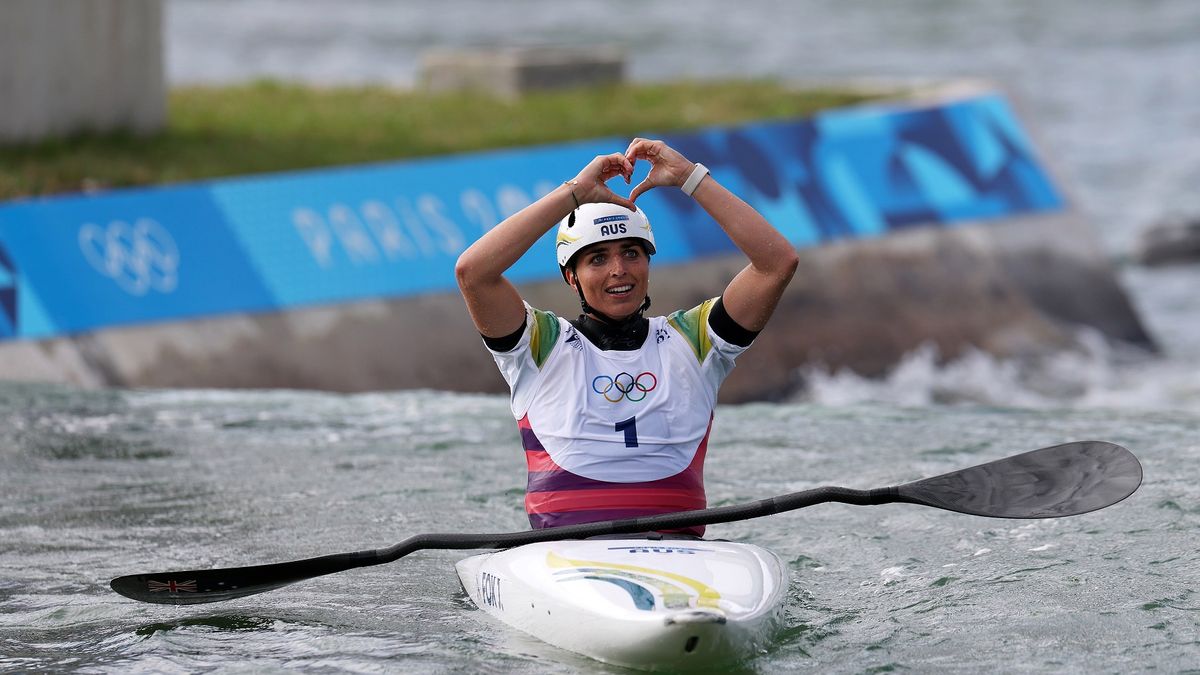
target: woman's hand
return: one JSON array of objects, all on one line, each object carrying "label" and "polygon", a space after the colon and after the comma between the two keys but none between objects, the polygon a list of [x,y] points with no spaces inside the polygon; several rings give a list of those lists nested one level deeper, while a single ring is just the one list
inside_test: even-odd
[{"label": "woman's hand", "polygon": [[624,155],[619,152],[595,157],[576,177],[573,185],[571,185],[573,195],[579,204],[590,203],[614,203],[631,210],[635,209],[632,200],[617,195],[606,185],[607,181],[621,175],[627,184],[630,182],[634,164]]},{"label": "woman's hand", "polygon": [[632,166],[639,158],[648,161],[652,167],[646,178],[632,190],[629,201],[634,202],[643,193],[655,187],[664,186],[682,186],[690,175],[695,165],[662,141],[637,138],[632,141],[625,154],[632,173]]}]

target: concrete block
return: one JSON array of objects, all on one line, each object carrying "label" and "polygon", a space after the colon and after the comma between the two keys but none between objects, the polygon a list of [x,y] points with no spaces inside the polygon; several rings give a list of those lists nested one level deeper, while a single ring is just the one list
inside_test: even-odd
[{"label": "concrete block", "polygon": [[424,56],[421,73],[421,85],[432,92],[481,91],[507,98],[514,98],[528,92],[618,83],[624,80],[625,61],[623,54],[616,47],[573,48],[542,47],[538,48],[506,48],[432,52]]},{"label": "concrete block", "polygon": [[163,0],[3,0],[0,4],[0,143],[33,141],[80,132],[125,130],[142,135],[160,129],[166,122],[166,91],[163,57]]}]

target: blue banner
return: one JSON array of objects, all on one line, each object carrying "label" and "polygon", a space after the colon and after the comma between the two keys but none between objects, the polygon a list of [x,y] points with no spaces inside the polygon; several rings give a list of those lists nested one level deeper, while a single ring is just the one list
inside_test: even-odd
[{"label": "blue banner", "polygon": [[[484,232],[574,175],[592,156],[625,150],[628,138],[603,138],[575,143],[164,187],[0,204],[0,338],[38,338],[117,325],[453,290],[455,258]],[[708,165],[714,177],[759,210],[799,248],[845,238],[871,237],[917,225],[945,225],[1062,208],[1063,201],[1003,97],[988,95],[930,108],[868,107],[829,111],[810,119],[760,123],[661,136],[690,159]],[[695,202],[676,190],[654,190],[638,201],[655,227],[658,265],[734,251],[731,242]],[[509,272],[516,282],[557,278],[552,231]],[[647,170],[640,165],[635,184]]]},{"label": "blue banner", "polygon": [[13,298],[0,329],[8,331],[5,337],[39,337],[84,331],[104,326],[236,312],[270,309],[277,306],[219,212],[207,187],[191,187],[156,190],[123,191],[100,198],[63,198],[7,206],[0,209],[0,245],[7,260]]}]

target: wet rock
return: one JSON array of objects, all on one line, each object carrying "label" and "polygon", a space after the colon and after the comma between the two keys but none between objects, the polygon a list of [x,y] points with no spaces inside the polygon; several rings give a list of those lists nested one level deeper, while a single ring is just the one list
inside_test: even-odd
[{"label": "wet rock", "polygon": [[1187,218],[1176,218],[1152,225],[1142,233],[1136,253],[1136,259],[1144,265],[1153,266],[1200,262],[1200,215]]}]

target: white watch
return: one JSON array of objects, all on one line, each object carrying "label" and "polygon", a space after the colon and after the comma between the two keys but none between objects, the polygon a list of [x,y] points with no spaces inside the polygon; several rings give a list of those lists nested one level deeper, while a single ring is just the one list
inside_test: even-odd
[{"label": "white watch", "polygon": [[705,177],[709,174],[709,170],[702,164],[696,163],[694,169],[681,187],[681,189],[686,195],[691,196]]}]

